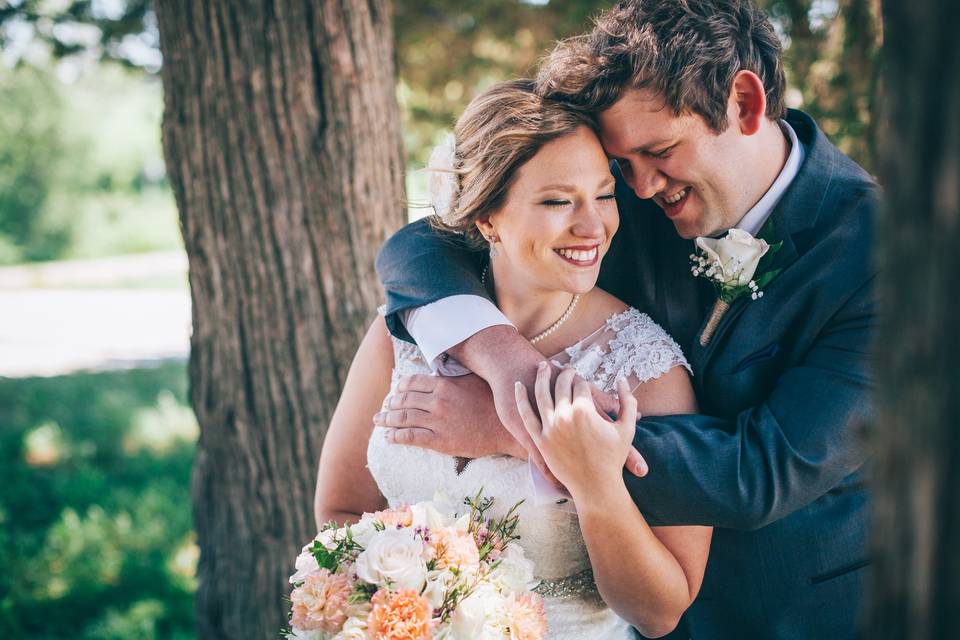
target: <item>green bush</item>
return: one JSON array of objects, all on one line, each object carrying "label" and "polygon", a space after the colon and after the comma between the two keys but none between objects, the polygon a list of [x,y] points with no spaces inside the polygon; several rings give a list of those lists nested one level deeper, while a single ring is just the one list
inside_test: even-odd
[{"label": "green bush", "polygon": [[186,364],[179,361],[142,369],[30,379],[0,379],[0,534],[0,638],[41,640],[57,638],[108,639],[184,639],[193,636],[192,598],[197,551],[192,532],[189,493],[190,471],[195,445],[196,423],[186,403]]}]

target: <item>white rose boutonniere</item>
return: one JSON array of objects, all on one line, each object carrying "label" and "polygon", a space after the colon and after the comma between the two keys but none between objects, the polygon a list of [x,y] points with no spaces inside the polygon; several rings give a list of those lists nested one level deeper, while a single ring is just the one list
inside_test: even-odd
[{"label": "white rose boutonniere", "polygon": [[739,229],[731,229],[723,238],[697,237],[696,244],[700,253],[690,255],[692,263],[691,272],[696,277],[705,277],[713,283],[717,291],[717,298],[700,339],[701,346],[707,346],[720,321],[733,302],[740,297],[749,293],[753,301],[763,297],[762,289],[779,274],[780,269],[765,271],[761,268],[762,258],[773,255],[781,248],[781,241],[771,246],[763,239],[755,238],[747,232]]}]

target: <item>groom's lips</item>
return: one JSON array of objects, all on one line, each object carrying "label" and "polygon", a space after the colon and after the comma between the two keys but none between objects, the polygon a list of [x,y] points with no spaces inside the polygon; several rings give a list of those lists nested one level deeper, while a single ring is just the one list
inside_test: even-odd
[{"label": "groom's lips", "polygon": [[656,198],[658,204],[663,210],[669,219],[675,219],[681,214],[688,200],[692,190],[690,187],[686,187],[683,191],[683,196],[677,201],[672,203],[668,203],[663,195],[661,195]]}]

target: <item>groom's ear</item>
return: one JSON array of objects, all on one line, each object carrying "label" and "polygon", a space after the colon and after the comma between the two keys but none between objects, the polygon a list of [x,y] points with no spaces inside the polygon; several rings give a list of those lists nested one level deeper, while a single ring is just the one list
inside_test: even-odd
[{"label": "groom's ear", "polygon": [[753,135],[759,130],[766,116],[766,99],[763,84],[759,77],[751,71],[743,70],[735,75],[731,89],[730,100],[736,111],[736,117],[741,133],[745,135]]}]

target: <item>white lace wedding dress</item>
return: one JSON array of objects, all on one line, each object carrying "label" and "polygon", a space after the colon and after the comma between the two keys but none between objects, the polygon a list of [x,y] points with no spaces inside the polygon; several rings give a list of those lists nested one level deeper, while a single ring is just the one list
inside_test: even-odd
[{"label": "white lace wedding dress", "polygon": [[[549,637],[556,640],[633,638],[629,625],[603,603],[594,586],[587,549],[579,531],[577,514],[550,506],[537,506],[528,461],[508,457],[494,456],[471,460],[458,475],[456,458],[425,449],[387,443],[382,428],[374,428],[368,448],[368,467],[391,506],[433,499],[438,489],[453,499],[474,495],[482,487],[484,495],[494,497],[493,515],[500,515],[521,500],[519,534],[526,556],[534,562],[536,577],[542,581],[536,590],[544,596],[549,628]],[[581,376],[611,394],[619,377],[627,377],[633,386],[660,376],[674,366],[689,367],[678,345],[647,316],[632,308],[612,316],[596,331],[552,359],[564,363],[569,362]],[[392,396],[401,377],[416,373],[429,373],[430,369],[417,347],[394,339],[395,361],[391,389]]]}]

